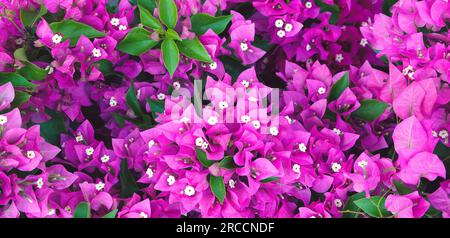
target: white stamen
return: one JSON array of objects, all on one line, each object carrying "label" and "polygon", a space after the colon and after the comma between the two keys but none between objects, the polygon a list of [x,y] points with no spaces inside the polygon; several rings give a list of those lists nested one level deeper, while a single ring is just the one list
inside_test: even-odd
[{"label": "white stamen", "polygon": [[343,204],[341,200],[339,199],[335,199],[334,202],[335,206],[338,208],[342,207]]},{"label": "white stamen", "polygon": [[83,141],[84,139],[82,134],[78,134],[75,139],[77,139],[75,140],[79,143]]},{"label": "white stamen", "polygon": [[228,105],[227,101],[223,101],[219,103],[219,108],[222,110],[228,108],[229,105]]},{"label": "white stamen", "polygon": [[284,24],[284,21],[281,19],[277,19],[275,22],[275,26],[278,28],[282,28]]},{"label": "white stamen", "polygon": [[179,82],[175,82],[174,81],[173,86],[175,89],[179,89],[181,86]]},{"label": "white stamen", "polygon": [[36,156],[34,151],[27,151],[26,155],[28,159],[34,159],[35,157]]},{"label": "white stamen", "polygon": [[311,50],[311,46],[312,45],[308,44],[306,46],[306,51],[310,51]]},{"label": "white stamen", "polygon": [[302,152],[306,152],[307,148],[305,144],[304,143],[300,143],[298,146],[299,150]]},{"label": "white stamen", "polygon": [[208,143],[207,142],[203,142],[201,146],[201,148],[206,150],[208,147]]},{"label": "white stamen", "polygon": [[340,63],[344,58],[342,54],[337,54],[335,58],[336,61]]},{"label": "white stamen", "polygon": [[334,164],[333,162],[331,168],[333,171],[334,172],[336,173],[339,172],[342,166],[338,163],[334,162]]},{"label": "white stamen", "polygon": [[91,156],[94,152],[94,148],[92,147],[90,147],[85,150],[86,155]]},{"label": "white stamen", "polygon": [[160,92],[157,96],[158,100],[164,100],[165,98],[165,94],[161,93]]},{"label": "white stamen", "polygon": [[229,187],[231,188],[235,188],[235,186],[236,182],[232,179],[230,179],[228,183]]},{"label": "white stamen", "polygon": [[148,143],[148,149],[150,149],[155,145],[155,141],[154,140],[150,140]]},{"label": "white stamen", "polygon": [[321,87],[318,89],[318,93],[321,95],[325,93],[326,91],[327,90],[323,87]]},{"label": "white stamen", "polygon": [[116,26],[118,26],[120,24],[120,20],[119,19],[114,17],[114,19],[113,17],[110,21],[111,25]]},{"label": "white stamen", "polygon": [[218,120],[219,119],[215,116],[210,116],[212,117],[209,117],[208,121],[207,121],[209,125],[213,125],[217,124]]},{"label": "white stamen", "polygon": [[109,104],[112,108],[113,107],[117,106],[117,102],[115,98],[116,97],[111,97],[109,101]]},{"label": "white stamen", "polygon": [[43,179],[44,178],[39,178],[36,182],[37,187],[40,189],[42,188],[44,184]]},{"label": "white stamen", "polygon": [[277,127],[271,127],[269,130],[270,134],[273,136],[277,136],[279,133],[279,131]]},{"label": "white stamen", "polygon": [[106,163],[110,160],[110,156],[108,155],[104,155],[101,157],[101,161],[104,163]]},{"label": "white stamen", "polygon": [[305,5],[306,8],[310,9],[312,7],[312,3],[310,2],[306,2]]},{"label": "white stamen", "polygon": [[247,43],[243,42],[241,42],[240,45],[241,50],[243,51],[247,51],[249,48]]},{"label": "white stamen", "polygon": [[52,42],[56,44],[57,44],[61,43],[62,39],[62,36],[58,34],[54,34],[52,38]]},{"label": "white stamen", "polygon": [[196,146],[201,147],[204,141],[203,138],[199,137],[197,138],[196,138],[195,142]]},{"label": "white stamen", "polygon": [[283,38],[286,34],[285,31],[281,30],[279,30],[278,32],[277,30],[277,35],[279,38]]},{"label": "white stamen", "polygon": [[364,47],[368,44],[368,42],[366,38],[362,38],[360,42],[360,44],[363,48]]},{"label": "white stamen", "polygon": [[104,183],[100,181],[101,182],[98,182],[95,186],[95,187],[97,191],[102,191],[100,190],[104,189],[105,185]]},{"label": "white stamen", "polygon": [[215,62],[213,62],[209,64],[209,66],[211,70],[215,70],[217,67],[217,63]]},{"label": "white stamen", "polygon": [[195,193],[196,192],[194,187],[193,187],[189,185],[187,186],[186,186],[184,190],[184,194],[188,196],[193,196]]},{"label": "white stamen", "polygon": [[170,175],[169,177],[168,175],[167,182],[169,186],[170,186],[174,184],[176,180],[174,176]]},{"label": "white stamen", "polygon": [[241,83],[245,88],[249,87],[250,83],[246,80],[242,80],[244,81],[241,81]]},{"label": "white stamen", "polygon": [[254,120],[252,123],[255,129],[259,129],[260,127],[260,122],[258,120]]},{"label": "white stamen", "polygon": [[148,178],[152,178],[154,175],[154,174],[153,170],[149,167],[148,169],[147,167],[146,173],[148,177]]},{"label": "white stamen", "polygon": [[2,115],[0,115],[0,126],[2,126],[6,124],[8,120],[6,116]]},{"label": "white stamen", "polygon": [[285,31],[288,32],[292,31],[293,27],[293,25],[289,23],[287,23],[284,28]]},{"label": "white stamen", "polygon": [[148,218],[148,215],[144,212],[140,212],[139,215],[141,218]]},{"label": "white stamen", "polygon": [[292,167],[292,169],[295,173],[300,174],[301,172],[300,168],[302,167],[298,164],[294,164]]},{"label": "white stamen", "polygon": [[333,128],[333,132],[339,136],[343,134],[341,130],[337,128]]},{"label": "white stamen", "polygon": [[96,48],[95,47],[92,51],[92,55],[97,58],[100,57],[101,57],[102,54],[101,53],[100,49]]},{"label": "white stamen", "polygon": [[447,130],[443,129],[444,130],[439,131],[439,136],[443,139],[449,138],[448,137],[449,135]]},{"label": "white stamen", "polygon": [[240,119],[241,119],[241,122],[246,123],[250,122],[251,118],[250,117],[246,115],[242,115]]},{"label": "white stamen", "polygon": [[119,28],[119,30],[123,31],[127,30],[127,26],[123,25],[120,25]]},{"label": "white stamen", "polygon": [[362,160],[358,162],[358,166],[364,169],[368,164],[368,162],[363,159],[364,160]]}]

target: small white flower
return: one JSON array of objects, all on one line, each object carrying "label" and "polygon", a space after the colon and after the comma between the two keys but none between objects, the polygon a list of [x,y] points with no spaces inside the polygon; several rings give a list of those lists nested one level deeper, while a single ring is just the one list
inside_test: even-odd
[{"label": "small white flower", "polygon": [[247,43],[243,42],[241,42],[240,45],[241,50],[243,51],[247,51],[249,48]]},{"label": "small white flower", "polygon": [[333,172],[337,173],[338,172],[339,172],[342,166],[338,163],[337,162],[333,162],[335,163],[332,163],[331,170],[332,168]]},{"label": "small white flower", "polygon": [[342,54],[337,54],[335,58],[336,61],[340,63],[344,58]]},{"label": "small white flower", "polygon": [[300,143],[298,146],[299,150],[302,152],[306,152],[307,148],[305,144],[304,143]]},{"label": "small white flower", "polygon": [[54,34],[52,38],[52,42],[56,44],[57,44],[61,43],[62,39],[62,36],[58,34]]},{"label": "small white flower", "polygon": [[120,20],[119,19],[114,17],[114,19],[113,17],[110,21],[111,25],[116,26],[118,26],[120,24]]},{"label": "small white flower", "polygon": [[292,167],[292,170],[296,173],[300,174],[301,172],[300,168],[302,167],[298,164],[294,164]]},{"label": "small white flower", "polygon": [[149,167],[148,169],[147,167],[146,173],[148,177],[148,178],[152,178],[154,175],[154,174],[153,170]]},{"label": "small white flower", "polygon": [[100,190],[104,189],[105,185],[104,183],[100,181],[101,182],[98,182],[95,186],[95,187],[97,191],[102,191]]},{"label": "small white flower", "polygon": [[107,163],[110,159],[110,156],[108,155],[104,155],[100,158],[103,163]]},{"label": "small white flower", "polygon": [[167,180],[166,180],[169,186],[173,185],[174,184],[176,180],[174,176],[170,175],[171,176],[168,176]]},{"label": "small white flower", "polygon": [[436,131],[432,130],[432,133],[433,137],[438,137],[438,133]]},{"label": "small white flower", "polygon": [[109,101],[109,104],[112,108],[113,107],[117,106],[117,102],[115,98],[116,97],[111,97]]},{"label": "small white flower", "polygon": [[282,28],[284,24],[284,21],[281,19],[277,19],[275,22],[275,26],[278,28]]},{"label": "small white flower", "polygon": [[148,215],[144,212],[140,212],[139,215],[141,218],[148,218]]},{"label": "small white flower", "polygon": [[209,66],[211,70],[215,70],[217,67],[217,63],[215,62],[213,62],[209,64]]},{"label": "small white flower", "polygon": [[311,46],[312,45],[308,44],[306,46],[306,51],[310,51],[311,50]]},{"label": "small white flower", "polygon": [[368,162],[363,159],[364,160],[362,160],[358,162],[358,166],[364,169],[368,164]]},{"label": "small white flower", "polygon": [[260,127],[260,122],[258,120],[254,120],[252,123],[254,128],[257,129],[261,128]]},{"label": "small white flower", "polygon": [[40,189],[42,188],[44,184],[43,179],[44,178],[39,178],[36,182],[37,187]]},{"label": "small white flower", "polygon": [[366,38],[362,38],[360,42],[360,44],[363,48],[364,47],[368,44],[368,42]]},{"label": "small white flower", "polygon": [[6,124],[8,120],[6,116],[2,115],[0,115],[0,125],[2,126]]},{"label": "small white flower", "polygon": [[119,30],[123,31],[127,30],[127,26],[123,25],[120,25],[119,28]]},{"label": "small white flower", "polygon": [[318,89],[318,93],[321,95],[325,93],[326,91],[327,90],[323,87],[321,87]]},{"label": "small white flower", "polygon": [[97,58],[100,57],[101,57],[102,54],[101,53],[100,49],[96,48],[95,47],[92,51],[92,55]]},{"label": "small white flower", "polygon": [[218,123],[218,118],[215,116],[211,116],[207,121],[209,125],[214,125]]},{"label": "small white flower", "polygon": [[444,130],[439,131],[439,136],[443,139],[449,138],[448,137],[449,135],[447,130],[443,129]]},{"label": "small white flower", "polygon": [[409,72],[408,75],[409,78],[413,80],[415,79],[414,74],[416,72]]},{"label": "small white flower", "polygon": [[15,43],[18,45],[20,45],[25,41],[21,38],[19,38],[15,40]]},{"label": "small white flower", "polygon": [[54,71],[54,67],[53,67],[49,65],[44,69],[46,70],[48,74],[52,74]]},{"label": "small white flower", "polygon": [[407,75],[411,72],[415,70],[414,69],[411,65],[409,65],[404,69],[402,70],[402,74],[406,76]]},{"label": "small white flower", "polygon": [[244,81],[241,81],[241,83],[245,88],[249,87],[250,83],[246,80],[242,80]]},{"label": "small white flower", "polygon": [[250,122],[251,118],[250,117],[246,115],[242,115],[240,119],[242,121],[240,122],[246,123]]},{"label": "small white flower", "polygon": [[27,151],[26,154],[27,158],[30,159],[34,159],[36,156],[34,151]]},{"label": "small white flower", "polygon": [[228,108],[229,105],[228,105],[227,101],[223,101],[219,103],[219,108],[222,110]]},{"label": "small white flower", "polygon": [[279,38],[283,38],[286,34],[284,30],[279,30],[278,32],[277,30],[277,35]]},{"label": "small white flower", "polygon": [[157,96],[158,100],[164,100],[165,98],[165,94],[161,93],[160,92]]},{"label": "small white flower", "polygon": [[150,149],[155,145],[155,141],[154,140],[150,140],[148,143],[148,149]]},{"label": "small white flower", "polygon": [[201,146],[202,149],[207,149],[208,147],[208,143],[207,142],[203,142]]},{"label": "small white flower", "polygon": [[288,32],[292,31],[293,27],[293,25],[289,23],[287,23],[284,28],[285,31]]},{"label": "small white flower", "polygon": [[188,196],[192,196],[195,195],[195,188],[189,185],[187,185],[184,190],[184,194]]},{"label": "small white flower", "polygon": [[175,89],[179,89],[181,86],[179,82],[175,82],[174,81],[173,86]]},{"label": "small white flower", "polygon": [[286,114],[285,118],[288,122],[290,125],[292,123],[292,119],[288,116]]},{"label": "small white flower", "polygon": [[338,208],[342,207],[343,203],[342,202],[340,199],[334,199],[334,203],[337,208]]},{"label": "small white flower", "polygon": [[83,135],[82,134],[78,134],[75,139],[77,139],[75,140],[79,143],[83,141],[84,139]]},{"label": "small white flower", "polygon": [[308,2],[305,3],[305,7],[309,9],[310,8],[312,7],[312,3],[308,1]]},{"label": "small white flower", "polygon": [[333,132],[339,136],[343,134],[341,130],[337,128],[333,128]]},{"label": "small white flower", "polygon": [[269,130],[270,134],[273,136],[277,136],[279,133],[279,131],[277,127],[271,127]]},{"label": "small white flower", "polygon": [[235,186],[236,182],[232,179],[230,179],[228,183],[229,187],[231,188],[235,188]]},{"label": "small white flower", "polygon": [[204,141],[203,138],[199,137],[197,138],[196,138],[195,142],[196,146],[201,147]]},{"label": "small white flower", "polygon": [[94,152],[94,148],[92,147],[90,147],[85,150],[86,155],[91,156]]},{"label": "small white flower", "polygon": [[47,215],[51,215],[50,216],[55,214],[56,212],[56,210],[51,208],[49,208],[48,211]]}]

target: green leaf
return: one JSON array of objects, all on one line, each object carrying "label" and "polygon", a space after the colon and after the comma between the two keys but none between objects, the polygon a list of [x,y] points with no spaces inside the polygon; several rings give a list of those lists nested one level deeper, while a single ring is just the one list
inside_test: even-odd
[{"label": "green leaf", "polygon": [[385,197],[375,196],[373,196],[369,198],[362,198],[355,201],[354,203],[367,214],[373,217],[379,217],[377,218],[387,217],[391,215],[391,213],[385,209]]},{"label": "green leaf", "polygon": [[25,78],[16,72],[11,72],[13,73],[7,72],[0,72],[0,85],[1,85],[7,82],[11,82],[12,83],[14,87],[24,87],[28,88],[33,89],[37,86],[36,85],[30,82]]},{"label": "green leaf", "polygon": [[48,71],[39,67],[36,65],[30,62],[29,62],[25,61],[27,62],[22,62],[24,65],[25,66],[17,70],[18,73],[26,78],[26,79],[31,80],[35,80],[39,81],[45,79],[45,78],[47,75]]},{"label": "green leaf", "polygon": [[145,29],[138,27],[129,31],[126,37],[117,45],[117,49],[120,51],[131,55],[138,56],[146,52],[151,49],[159,43],[149,38],[151,33]]},{"label": "green leaf", "polygon": [[178,47],[175,42],[174,40],[169,39],[165,39],[162,43],[161,47],[164,65],[168,71],[171,79],[179,63],[179,52]]},{"label": "green leaf", "polygon": [[197,37],[196,36],[193,40],[185,39],[181,42],[178,43],[179,48],[182,54],[189,58],[205,62],[211,63],[213,62],[210,56],[206,50],[203,45]]},{"label": "green leaf", "polygon": [[400,195],[404,195],[409,194],[413,192],[414,191],[402,182],[403,181],[397,180],[393,180],[393,183],[397,191]]},{"label": "green leaf", "polygon": [[281,178],[277,177],[273,176],[274,177],[271,177],[264,179],[259,182],[263,183],[267,183],[279,180]]},{"label": "green leaf", "polygon": [[154,8],[155,10],[157,3],[156,5],[156,0],[138,0],[137,3],[137,4],[142,6],[147,10],[152,13],[154,12]]},{"label": "green leaf", "polygon": [[154,30],[161,30],[162,28],[162,26],[158,19],[153,16],[145,7],[139,4],[138,3],[138,7],[139,9],[141,22],[143,25],[148,27]]},{"label": "green leaf", "polygon": [[383,113],[388,106],[386,103],[378,101],[374,99],[367,99],[360,102],[361,105],[357,110],[352,113],[352,115],[360,118],[363,120],[368,121],[372,121],[376,119],[383,114]]},{"label": "green leaf", "polygon": [[192,27],[192,31],[196,33],[196,35],[201,35],[205,33],[208,29],[212,29],[216,34],[219,34],[224,31],[228,24],[231,20],[232,19],[232,15],[228,15],[215,17],[208,14],[199,13],[194,15],[190,17]]},{"label": "green leaf", "polygon": [[97,68],[101,71],[104,76],[106,76],[112,74],[114,70],[113,67],[112,62],[108,60],[104,59],[101,60],[94,63]]},{"label": "green leaf", "polygon": [[[354,203],[355,201],[361,199],[365,197],[365,193],[364,192],[360,192],[352,195],[348,198],[346,203],[343,209],[343,211],[348,211],[357,212],[360,210],[358,206]],[[357,218],[358,216],[358,214],[349,212],[344,212],[343,214],[343,218]]]},{"label": "green leaf", "polygon": [[450,155],[450,148],[445,145],[440,141],[439,141],[434,150],[433,153],[437,155],[438,157],[444,161],[447,161]]},{"label": "green leaf", "polygon": [[170,39],[178,41],[182,41],[182,40],[176,31],[172,30],[173,29],[168,29],[165,34],[166,34],[165,36]]},{"label": "green leaf", "polygon": [[15,59],[21,61],[28,61],[26,54],[26,52],[24,48],[18,48],[20,49],[16,49],[13,54]]},{"label": "green leaf", "polygon": [[219,167],[229,169],[233,169],[237,167],[237,165],[236,165],[232,156],[225,156],[219,163]]},{"label": "green leaf", "polygon": [[165,25],[169,28],[175,28],[176,25],[178,20],[178,12],[177,7],[174,1],[172,0],[159,0],[158,3],[158,7],[159,15],[160,19],[163,23]]},{"label": "green leaf", "polygon": [[63,37],[63,40],[67,39],[71,40],[70,41],[71,46],[75,46],[80,36],[83,35],[87,37],[88,38],[96,38],[105,36],[105,33],[99,31],[88,25],[78,22],[71,20],[65,20],[58,22],[54,22],[50,24],[50,27],[54,33],[62,33]]},{"label": "green leaf", "polygon": [[382,4],[382,12],[383,14],[388,16],[392,16],[392,13],[390,9],[398,0],[384,0]]},{"label": "green leaf", "polygon": [[89,218],[91,217],[90,208],[90,204],[86,202],[80,202],[76,207],[74,213],[73,218]]},{"label": "green leaf", "polygon": [[126,102],[128,106],[132,109],[135,114],[139,116],[142,115],[142,110],[139,102],[136,95],[135,91],[134,82],[132,81],[130,86],[126,94]]},{"label": "green leaf", "polygon": [[66,133],[67,129],[65,123],[63,114],[60,113],[47,108],[45,111],[47,115],[48,115],[52,118],[46,122],[40,123],[40,134],[47,142],[57,146],[60,142],[60,135]]},{"label": "green leaf", "polygon": [[32,11],[25,9],[21,8],[20,11],[20,19],[24,27],[32,27],[37,20],[38,19],[42,16],[46,14],[48,12],[45,6],[43,5],[41,5],[39,11]]},{"label": "green leaf", "polygon": [[164,113],[165,103],[165,102],[160,100],[156,101],[155,100],[147,99],[147,101],[151,109],[151,113],[153,118],[156,119],[158,115],[157,113],[162,114],[160,113]]},{"label": "green leaf", "polygon": [[331,5],[325,3],[321,0],[315,0],[314,3],[320,7],[320,12],[324,12],[327,11],[331,13],[331,16],[329,22],[331,24],[336,24],[338,19],[339,19],[340,11],[340,10],[337,4]]},{"label": "green leaf", "polygon": [[214,164],[216,162],[214,161],[208,160],[206,153],[206,152],[201,149],[197,148],[195,148],[196,154],[198,160],[203,166],[207,168]]},{"label": "green leaf", "polygon": [[128,167],[128,164],[127,159],[122,159],[121,163],[119,176],[120,184],[120,197],[123,198],[127,198],[132,196],[135,192],[139,190],[139,187],[138,187],[135,179],[131,171]]},{"label": "green leaf", "polygon": [[349,85],[349,75],[348,70],[342,77],[342,78],[337,81],[332,87],[330,93],[328,97],[328,101],[332,101],[336,100]]},{"label": "green leaf", "polygon": [[103,218],[115,218],[118,211],[118,209],[115,209],[113,210],[102,217]]},{"label": "green leaf", "polygon": [[18,107],[30,100],[31,95],[25,92],[19,91],[15,91],[15,96],[13,102],[11,104],[13,108]]},{"label": "green leaf", "polygon": [[209,183],[210,183],[211,190],[212,192],[222,205],[226,195],[226,189],[224,183],[223,177],[221,176],[214,176],[210,175]]}]

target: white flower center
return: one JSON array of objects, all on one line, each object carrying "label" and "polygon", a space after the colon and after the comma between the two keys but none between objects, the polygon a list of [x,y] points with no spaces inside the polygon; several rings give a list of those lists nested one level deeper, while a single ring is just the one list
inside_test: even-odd
[{"label": "white flower center", "polygon": [[101,157],[101,161],[104,163],[108,162],[110,160],[110,156],[108,155],[104,155]]},{"label": "white flower center", "polygon": [[368,42],[366,38],[362,38],[360,42],[360,45],[364,47],[368,44]]},{"label": "white flower center", "polygon": [[109,101],[109,104],[112,108],[113,107],[117,106],[117,102],[115,98],[116,97],[111,97]]},{"label": "white flower center", "polygon": [[336,173],[340,171],[341,167],[342,166],[338,163],[334,162],[331,167],[334,173],[335,172]]},{"label": "white flower center", "polygon": [[306,51],[310,51],[311,50],[311,46],[312,45],[308,44],[306,46]]},{"label": "white flower center", "polygon": [[148,169],[147,167],[146,173],[148,177],[148,178],[152,178],[154,175],[154,174],[153,170],[149,167]]},{"label": "white flower center", "polygon": [[444,130],[439,131],[439,136],[443,139],[449,138],[448,137],[449,135],[447,130],[443,129]]},{"label": "white flower center", "polygon": [[246,115],[242,115],[240,119],[241,119],[241,122],[246,123],[250,122],[251,118],[250,117]]},{"label": "white flower center", "polygon": [[113,17],[110,21],[111,25],[116,26],[118,26],[120,24],[120,20],[119,19],[114,17],[114,19]]},{"label": "white flower center", "polygon": [[203,142],[201,146],[202,149],[207,149],[208,147],[208,143],[207,142]]},{"label": "white flower center", "polygon": [[154,140],[150,140],[148,143],[148,149],[150,149],[155,145],[155,141]]},{"label": "white flower center", "polygon": [[334,202],[335,206],[338,208],[342,207],[343,204],[341,200],[339,199],[335,199]]},{"label": "white flower center", "polygon": [[43,179],[44,178],[39,178],[36,182],[37,187],[40,189],[42,188],[44,184]]},{"label": "white flower center", "polygon": [[312,7],[312,3],[310,2],[306,2],[305,5],[306,8],[310,9]]},{"label": "white flower center", "polygon": [[318,89],[318,93],[321,95],[325,93],[326,91],[327,90],[323,87],[321,87]]},{"label": "white flower center", "polygon": [[432,130],[432,133],[433,137],[438,137],[438,133],[436,131]]},{"label": "white flower center", "polygon": [[337,54],[335,58],[336,61],[340,63],[344,58],[342,54]]},{"label": "white flower center", "polygon": [[231,188],[235,188],[235,186],[236,182],[232,179],[230,179],[228,183],[229,187]]},{"label": "white flower center", "polygon": [[54,34],[52,38],[52,42],[56,44],[57,44],[61,43],[62,39],[62,36],[58,34]]},{"label": "white flower center", "polygon": [[277,127],[271,127],[269,130],[270,134],[273,136],[277,136],[279,133],[279,131]]},{"label": "white flower center", "polygon": [[2,126],[7,123],[8,120],[6,116],[0,115],[0,125]]},{"label": "white flower center", "polygon": [[286,34],[285,31],[281,30],[279,30],[278,32],[277,30],[277,35],[279,38],[283,38]]},{"label": "white flower center", "polygon": [[242,84],[245,88],[249,87],[250,83],[246,80],[242,80],[244,81],[241,81],[241,86]]},{"label": "white flower center", "polygon": [[288,32],[292,31],[293,27],[293,25],[289,23],[287,23],[284,28],[285,31]]},{"label": "white flower center", "polygon": [[85,150],[86,155],[91,156],[94,152],[94,148],[92,147],[90,147]]},{"label": "white flower center", "polygon": [[362,160],[358,162],[358,166],[364,169],[368,164],[368,162],[363,159],[364,160]]},{"label": "white flower center", "polygon": [[218,120],[219,119],[215,116],[210,116],[212,117],[209,117],[208,121],[207,121],[209,125],[213,125],[217,124]]},{"label": "white flower center", "polygon": [[97,191],[101,191],[105,186],[105,184],[104,183],[100,181],[101,182],[98,182],[95,186],[95,187]]},{"label": "white flower center", "polygon": [[306,152],[307,148],[305,144],[304,143],[300,143],[298,146],[299,150],[302,152]]},{"label": "white flower center", "polygon": [[148,218],[148,215],[144,212],[140,212],[139,215],[141,218]]},{"label": "white flower center", "polygon": [[275,22],[275,26],[278,28],[282,28],[284,24],[284,21],[281,19],[277,19]]},{"label": "white flower center", "polygon": [[92,51],[92,55],[97,58],[100,57],[101,57],[102,54],[101,53],[100,49],[96,48],[95,47]]},{"label": "white flower center", "polygon": [[34,151],[27,151],[26,155],[28,159],[34,159],[35,157],[36,156]]},{"label": "white flower center", "polygon": [[219,108],[223,110],[224,109],[228,108],[229,105],[228,104],[226,101],[223,101],[219,103]]},{"label": "white flower center", "polygon": [[300,165],[298,164],[294,164],[292,167],[292,169],[295,173],[300,174],[301,173],[300,169]]},{"label": "white flower center", "polygon": [[175,89],[179,89],[181,86],[179,82],[175,82],[174,81],[173,86]]},{"label": "white flower center", "polygon": [[46,70],[48,74],[52,74],[54,71],[54,67],[53,67],[49,65],[47,66],[46,66],[45,70]]},{"label": "white flower center", "polygon": [[215,62],[213,62],[209,64],[209,66],[211,70],[215,70],[217,67],[217,63]]},{"label": "white flower center", "polygon": [[343,134],[341,130],[337,128],[334,128],[333,131],[335,134],[339,136]]},{"label": "white flower center", "polygon": [[119,28],[119,30],[123,31],[127,30],[127,26],[123,25],[120,25]]},{"label": "white flower center", "polygon": [[204,141],[203,138],[199,137],[197,138],[196,138],[195,142],[196,146],[201,147]]},{"label": "white flower center", "polygon": [[75,140],[79,143],[83,141],[84,139],[83,135],[82,134],[78,134],[75,139],[77,139]]},{"label": "white flower center", "polygon": [[157,96],[158,100],[164,100],[165,98],[165,94],[161,93],[160,92]]},{"label": "white flower center", "polygon": [[169,177],[168,175],[167,182],[169,186],[170,186],[174,184],[176,180],[174,176],[170,175]]},{"label": "white flower center", "polygon": [[47,215],[54,215],[56,212],[56,210],[51,208],[49,208],[48,211]]},{"label": "white flower center", "polygon": [[255,129],[259,129],[260,127],[260,122],[258,120],[254,120],[252,123]]},{"label": "white flower center", "polygon": [[188,196],[193,196],[195,194],[195,190],[194,187],[193,187],[189,185],[187,186],[186,186],[184,190],[184,194]]},{"label": "white flower center", "polygon": [[249,48],[247,43],[243,42],[241,42],[240,45],[241,50],[243,51],[247,51]]},{"label": "white flower center", "polygon": [[24,41],[22,38],[19,38],[15,40],[15,43],[18,45],[22,44]]}]

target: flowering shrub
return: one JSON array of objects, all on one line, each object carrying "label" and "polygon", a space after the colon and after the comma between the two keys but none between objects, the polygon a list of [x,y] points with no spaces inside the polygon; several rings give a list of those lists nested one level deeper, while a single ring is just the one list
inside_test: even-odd
[{"label": "flowering shrub", "polygon": [[450,181],[446,180],[449,163],[450,59],[450,5],[447,0],[378,0],[373,1],[291,0],[74,0],[66,1],[44,0],[0,1],[0,217],[118,217],[123,218],[210,217],[299,217],[394,217],[399,218],[450,217]]}]

